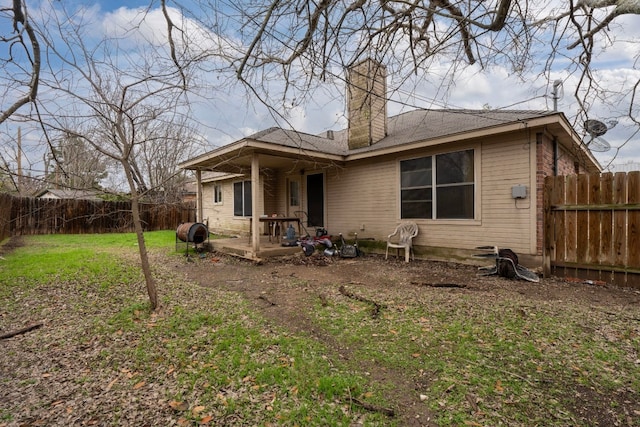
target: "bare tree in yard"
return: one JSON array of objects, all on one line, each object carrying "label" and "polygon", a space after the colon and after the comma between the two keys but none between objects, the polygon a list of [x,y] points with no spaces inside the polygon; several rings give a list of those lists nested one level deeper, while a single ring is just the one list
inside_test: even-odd
[{"label": "bare tree in yard", "polygon": [[[576,119],[585,120],[594,104],[603,104],[613,109],[632,126],[639,126],[637,102],[640,79],[637,68],[639,50],[635,47],[629,57],[631,84],[609,86],[608,76],[598,73],[597,56],[619,46],[623,49],[638,42],[624,37],[621,28],[634,26],[633,20],[640,12],[640,3],[636,0],[579,0],[564,2],[550,2],[542,0],[398,0],[288,1],[273,0],[266,2],[238,2],[216,10],[210,2],[200,1],[201,10],[191,12],[213,31],[234,31],[244,46],[235,60],[237,77],[248,85],[268,103],[278,100],[301,103],[314,93],[308,89],[320,79],[331,78],[339,70],[366,56],[372,56],[384,63],[397,81],[409,78],[413,74],[430,80],[430,68],[448,67],[447,77],[453,85],[459,72],[470,66],[477,72],[499,65],[511,73],[527,78],[537,74],[551,84],[557,75],[572,76],[577,82],[574,95],[581,110]],[[284,93],[270,94],[269,82],[284,81]]]},{"label": "bare tree in yard", "polygon": [[116,162],[125,178],[130,194],[133,218],[142,268],[152,309],[158,308],[157,289],[148,258],[140,215],[139,205],[146,193],[155,190],[149,176],[141,167],[150,167],[142,157],[147,153],[161,157],[166,153],[161,150],[153,152],[155,148],[172,146],[175,152],[185,151],[189,140],[177,136],[187,134],[189,112],[185,89],[188,78],[185,69],[178,67],[163,46],[136,33],[136,28],[133,24],[126,37],[139,37],[134,50],[126,50],[126,38],[103,38],[92,40],[92,28],[79,11],[66,13],[63,6],[50,9],[47,27],[41,29],[49,60],[49,69],[40,76],[42,88],[46,87],[47,97],[39,100],[39,118],[45,130],[59,132],[85,144],[97,153]]},{"label": "bare tree in yard", "polygon": [[100,189],[100,183],[107,175],[107,160],[80,137],[72,135],[63,134],[46,160],[44,181],[49,185],[59,188],[82,189]]},{"label": "bare tree in yard", "polygon": [[135,153],[132,157],[132,167],[136,182],[143,183],[145,191],[145,200],[157,203],[177,203],[182,201],[182,192],[187,179],[185,171],[178,169],[177,165],[195,154],[196,149],[201,148],[198,143],[199,137],[185,115],[179,114],[169,121],[170,126],[161,122],[149,122],[141,125],[138,130],[139,135],[148,135],[149,143],[137,145],[134,149]]}]

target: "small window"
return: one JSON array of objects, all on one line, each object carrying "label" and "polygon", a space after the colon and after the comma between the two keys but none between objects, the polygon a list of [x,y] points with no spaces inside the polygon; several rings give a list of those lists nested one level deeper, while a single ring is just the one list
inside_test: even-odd
[{"label": "small window", "polygon": [[215,184],[214,187],[214,204],[221,204],[222,202],[222,185],[220,184]]},{"label": "small window", "polygon": [[300,204],[300,193],[299,189],[300,185],[299,181],[290,181],[289,190],[289,205],[292,206],[299,206]]},{"label": "small window", "polygon": [[251,193],[251,181],[242,181],[234,183],[234,216],[252,216]]}]

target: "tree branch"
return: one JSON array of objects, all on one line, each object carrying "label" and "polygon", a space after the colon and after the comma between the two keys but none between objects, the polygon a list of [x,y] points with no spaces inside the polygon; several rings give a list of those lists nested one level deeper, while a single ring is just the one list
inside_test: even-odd
[{"label": "tree branch", "polygon": [[32,52],[31,56],[28,53],[28,48],[20,36],[21,43],[25,48],[25,50],[30,58],[32,68],[30,73],[31,77],[28,86],[28,91],[26,95],[20,98],[0,114],[0,124],[4,122],[16,112],[21,107],[35,100],[37,96],[39,83],[41,63],[41,52],[40,47],[36,33],[29,21],[28,16],[24,11],[22,0],[13,0],[13,12],[14,16],[13,23],[14,32],[19,32],[19,24],[22,25],[28,37]]}]

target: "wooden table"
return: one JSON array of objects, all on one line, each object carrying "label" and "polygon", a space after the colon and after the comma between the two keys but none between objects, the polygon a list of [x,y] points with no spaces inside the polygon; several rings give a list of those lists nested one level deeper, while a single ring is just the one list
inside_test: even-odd
[{"label": "wooden table", "polygon": [[[293,216],[294,217],[274,216],[269,216],[265,217],[260,217],[259,222],[267,223],[269,230],[269,240],[271,243],[272,238],[282,234],[283,227],[285,223],[290,223],[294,222],[297,224],[298,236],[302,235],[301,234],[301,223],[300,218]],[[252,217],[250,220],[250,230],[252,231]]]}]

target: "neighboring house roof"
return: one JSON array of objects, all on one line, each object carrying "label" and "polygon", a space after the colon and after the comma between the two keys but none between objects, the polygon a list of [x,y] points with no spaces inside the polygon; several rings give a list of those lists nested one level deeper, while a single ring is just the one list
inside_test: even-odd
[{"label": "neighboring house roof", "polygon": [[98,196],[99,192],[92,190],[64,189],[46,189],[37,193],[34,197],[41,198],[64,199],[80,199],[97,200],[101,200]]},{"label": "neighboring house roof", "polygon": [[[269,128],[184,162],[180,166],[186,169],[215,169],[228,172],[234,171],[224,167],[226,163],[238,165],[243,162],[241,157],[245,156],[244,164],[247,164],[248,154],[253,150],[261,153],[300,158],[322,158],[334,162],[343,162],[359,158],[382,155],[391,151],[396,152],[424,146],[436,145],[481,136],[486,136],[538,126],[544,126],[560,136],[558,141],[567,147],[575,148],[580,139],[563,114],[555,111],[515,110],[466,110],[446,109],[436,110],[418,109],[388,118],[387,133],[383,139],[363,148],[349,149],[347,138],[348,130],[330,131],[321,135],[314,135],[275,127]],[[593,164],[594,172],[601,167],[587,148],[577,146]]]}]

